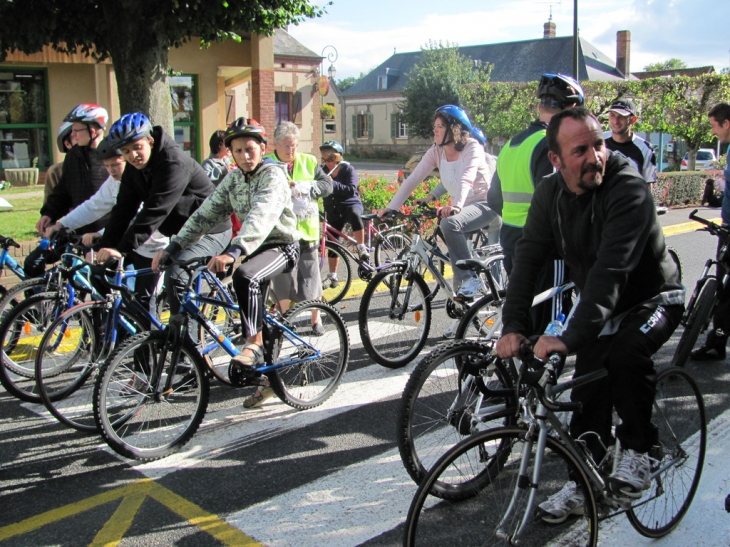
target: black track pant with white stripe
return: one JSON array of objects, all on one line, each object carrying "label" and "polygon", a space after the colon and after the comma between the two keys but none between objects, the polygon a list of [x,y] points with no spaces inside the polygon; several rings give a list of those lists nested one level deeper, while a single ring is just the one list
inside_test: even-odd
[{"label": "black track pant with white stripe", "polygon": [[247,337],[251,337],[261,331],[263,323],[263,314],[265,307],[264,297],[268,283],[272,278],[283,272],[291,270],[296,264],[299,254],[299,246],[296,242],[288,245],[270,246],[261,248],[245,259],[233,274],[232,283],[237,296],[241,312],[242,325]]}]

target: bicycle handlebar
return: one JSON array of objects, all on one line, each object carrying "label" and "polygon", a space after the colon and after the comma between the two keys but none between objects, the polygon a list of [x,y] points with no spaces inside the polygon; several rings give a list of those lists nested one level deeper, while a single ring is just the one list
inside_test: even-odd
[{"label": "bicycle handlebar", "polygon": [[706,226],[706,227],[711,234],[718,237],[723,236],[727,238],[730,234],[730,229],[724,226],[715,223],[711,221],[698,216],[697,215],[698,209],[694,209],[689,215],[690,219]]},{"label": "bicycle handlebar", "polygon": [[561,375],[564,362],[563,355],[556,352],[549,355],[547,363],[535,358],[532,348],[532,343],[523,343],[520,347],[519,353],[522,364],[518,381],[533,388],[540,402],[549,410],[555,412],[563,412],[570,411],[579,412],[583,409],[581,402],[556,402],[549,395],[546,388],[557,384],[557,379]]},{"label": "bicycle handlebar", "polygon": [[13,238],[9,237],[0,236],[0,245],[3,249],[7,249],[11,247],[20,248],[20,246]]}]

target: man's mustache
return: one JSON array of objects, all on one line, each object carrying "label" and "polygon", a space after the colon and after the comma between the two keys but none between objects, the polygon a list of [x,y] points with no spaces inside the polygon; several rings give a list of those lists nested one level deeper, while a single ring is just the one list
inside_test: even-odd
[{"label": "man's mustache", "polygon": [[598,172],[602,172],[603,170],[603,164],[599,163],[597,164],[593,164],[584,166],[583,171],[583,173]]}]

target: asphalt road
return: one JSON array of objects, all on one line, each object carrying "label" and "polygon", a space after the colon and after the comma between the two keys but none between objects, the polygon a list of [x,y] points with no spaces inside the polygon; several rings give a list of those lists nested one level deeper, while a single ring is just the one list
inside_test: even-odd
[{"label": "asphalt road", "polygon": [[[359,342],[357,321],[358,297],[337,306],[348,324],[353,349],[349,367],[339,391],[321,407],[299,413],[275,399],[255,411],[242,411],[242,400],[250,392],[213,384],[207,415],[200,430],[180,454],[145,464],[116,457],[97,436],[88,436],[66,429],[33,405],[21,404],[6,393],[0,393],[0,546],[67,546],[117,544],[123,546],[180,545],[354,546],[359,545],[401,545],[402,524],[415,488],[403,468],[397,453],[394,419],[399,398],[414,363],[400,370],[389,370],[372,363]],[[687,365],[702,388],[710,421],[730,408],[730,379],[726,363]],[[682,256],[685,282],[691,288],[706,258],[715,252],[715,239],[705,233],[684,232],[667,238]],[[717,499],[716,514],[697,516],[694,505],[680,527],[702,527],[702,519],[730,519],[719,506],[729,489],[726,484],[710,484],[703,498]],[[444,339],[439,336],[449,323],[441,301],[436,304],[427,352]],[[672,211],[661,219],[665,225],[684,223],[689,210]],[[678,337],[678,332],[657,357],[659,367],[667,365]],[[697,545],[727,545],[727,536],[721,533],[693,542]],[[624,537],[608,530],[601,538],[602,545],[618,545],[613,538]],[[677,545],[671,536],[653,545]],[[718,210],[702,210],[705,217],[719,217]],[[640,538],[634,532],[629,542]],[[714,449],[711,438],[707,453]]]}]

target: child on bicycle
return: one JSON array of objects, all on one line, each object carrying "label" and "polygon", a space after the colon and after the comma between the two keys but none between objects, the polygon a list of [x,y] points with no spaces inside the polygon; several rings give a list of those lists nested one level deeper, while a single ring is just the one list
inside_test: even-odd
[{"label": "child on bicycle", "polygon": [[[171,244],[153,259],[152,268],[157,269],[170,255],[175,256],[233,213],[237,214],[242,223],[242,227],[225,252],[210,259],[208,267],[213,273],[224,272],[242,255],[243,261],[234,272],[232,282],[239,302],[242,324],[247,340],[240,354],[232,359],[231,365],[238,368],[253,367],[264,362],[262,327],[265,306],[264,297],[266,286],[273,277],[295,267],[299,254],[299,239],[285,164],[264,158],[267,142],[265,128],[254,119],[238,118],[226,130],[225,143],[231,150],[238,167],[230,172],[180,229],[179,233],[171,238]],[[257,390],[259,402],[270,397],[273,390],[267,386]]]}]

